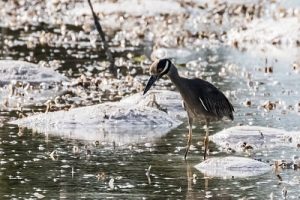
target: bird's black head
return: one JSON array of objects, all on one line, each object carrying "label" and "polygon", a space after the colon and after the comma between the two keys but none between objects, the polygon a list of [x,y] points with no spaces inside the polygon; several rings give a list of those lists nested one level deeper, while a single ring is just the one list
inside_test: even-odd
[{"label": "bird's black head", "polygon": [[156,81],[164,75],[168,73],[170,69],[172,64],[170,60],[168,59],[162,59],[155,61],[150,67],[150,75],[151,75],[146,86],[144,90],[144,94],[148,93],[147,92]]},{"label": "bird's black head", "polygon": [[159,60],[156,67],[158,76],[161,77],[166,74],[167,74],[170,69],[171,65],[171,61],[168,59],[162,59],[160,60]]}]

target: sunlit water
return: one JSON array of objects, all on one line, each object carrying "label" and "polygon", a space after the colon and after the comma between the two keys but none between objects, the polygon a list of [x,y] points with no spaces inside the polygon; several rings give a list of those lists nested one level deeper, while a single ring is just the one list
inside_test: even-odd
[{"label": "sunlit water", "polygon": [[[7,124],[0,128],[0,199],[28,198],[36,198],[44,196],[48,199],[67,198],[65,199],[83,198],[98,199],[102,198],[131,199],[167,199],[196,199],[213,198],[234,199],[241,198],[266,199],[273,195],[276,199],[281,198],[282,188],[287,187],[289,199],[299,199],[300,171],[285,170],[280,173],[282,181],[272,172],[257,177],[245,178],[208,178],[192,167],[202,161],[203,151],[202,147],[203,135],[203,130],[200,124],[194,131],[193,145],[186,163],[183,158],[186,142],[187,124],[185,123],[154,142],[116,146],[112,144],[99,144],[95,141],[81,141],[56,137],[27,130],[20,130],[15,126]],[[219,122],[211,124],[211,134],[237,124],[245,124],[267,126],[291,130],[299,130],[299,115],[298,108],[300,83],[299,74],[294,72],[291,65],[299,54],[299,50],[292,49],[293,54],[284,55],[275,62],[276,57],[268,56],[269,62],[273,67],[273,73],[264,73],[265,61],[264,56],[257,54],[251,54],[251,49],[244,53],[224,47],[219,48],[203,49],[200,53],[201,60],[209,62],[207,66],[197,69],[181,68],[180,71],[190,70],[190,76],[194,75],[197,70],[203,72],[203,77],[214,83],[223,91],[227,92],[236,109],[234,122]],[[87,48],[79,50],[90,56],[79,59],[75,55],[78,48],[71,49],[74,54],[65,54],[65,48],[50,48],[46,46],[35,50],[30,59],[34,61],[58,59],[63,61],[63,65],[58,71],[65,72],[76,63],[82,68],[101,58],[97,57],[91,60],[91,55],[97,55],[101,52]],[[283,159],[290,159],[291,155],[300,153],[297,149],[282,148],[258,153],[251,156],[267,161],[272,158]],[[17,45],[9,49],[2,50],[1,59],[7,58],[24,59],[30,54],[24,46]],[[265,100],[278,101],[284,101],[287,105],[292,105],[294,109],[281,108],[266,112],[262,107]],[[236,62],[239,67],[222,77],[220,73],[225,62]],[[210,142],[210,156],[226,156],[227,154],[220,151],[214,144]],[[124,57],[128,52],[138,55],[144,54],[141,47],[137,47],[117,54]],[[17,37],[20,33],[5,29],[3,37]],[[15,117],[15,113],[1,111],[1,117]],[[248,108],[242,104],[249,98],[253,104]],[[258,85],[255,89],[248,86],[251,81]],[[147,169],[151,166],[150,172],[147,177]],[[218,57],[212,61],[213,55]]]}]

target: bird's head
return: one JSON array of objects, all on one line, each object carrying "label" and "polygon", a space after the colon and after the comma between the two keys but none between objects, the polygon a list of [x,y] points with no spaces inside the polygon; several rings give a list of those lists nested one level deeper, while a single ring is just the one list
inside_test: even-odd
[{"label": "bird's head", "polygon": [[151,75],[145,88],[143,94],[146,94],[147,92],[156,81],[163,76],[168,73],[170,69],[172,64],[170,60],[168,59],[162,59],[155,61],[150,67],[150,75]]}]

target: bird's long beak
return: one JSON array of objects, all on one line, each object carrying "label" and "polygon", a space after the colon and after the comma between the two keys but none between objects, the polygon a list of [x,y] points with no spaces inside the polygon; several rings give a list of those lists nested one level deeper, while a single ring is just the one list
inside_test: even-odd
[{"label": "bird's long beak", "polygon": [[143,94],[144,96],[151,87],[158,79],[158,76],[151,75],[146,86],[144,90]]}]

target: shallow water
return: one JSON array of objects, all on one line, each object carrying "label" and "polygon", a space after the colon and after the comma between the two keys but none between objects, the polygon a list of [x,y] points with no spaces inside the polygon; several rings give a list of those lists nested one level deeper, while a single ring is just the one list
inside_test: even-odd
[{"label": "shallow water", "polygon": [[[137,199],[145,198],[150,199],[168,198],[173,199],[196,199],[213,198],[236,199],[240,198],[255,199],[267,198],[273,194],[275,199],[280,198],[283,187],[287,187],[289,199],[299,199],[300,171],[285,170],[280,173],[283,181],[279,180],[273,172],[268,173],[261,176],[241,179],[233,177],[229,179],[215,178],[208,178],[192,167],[202,161],[202,136],[203,128],[199,125],[194,131],[194,137],[193,146],[187,162],[183,161],[184,150],[186,139],[185,135],[187,131],[185,123],[154,142],[116,146],[112,144],[97,144],[97,141],[81,141],[32,132],[31,130],[20,130],[15,126],[6,124],[0,127],[0,198],[7,199],[39,198],[43,194],[47,199],[98,198]],[[198,76],[213,82],[223,91],[227,93],[236,110],[234,122],[219,122],[211,124],[211,134],[237,124],[249,124],[274,127],[289,130],[299,130],[299,88],[300,83],[299,74],[293,70],[292,64],[299,56],[299,49],[280,50],[278,54],[254,52],[250,48],[242,53],[237,50],[226,47],[213,47],[199,50],[200,65],[179,68],[180,72],[191,77]],[[75,46],[69,48],[44,46],[30,51],[22,42],[10,47],[4,45],[0,55],[0,59],[22,59],[34,61],[59,59],[62,64],[58,70],[63,73],[71,68],[76,71],[69,77],[77,77],[80,69],[87,71],[88,66],[104,58],[102,52],[88,46],[82,47]],[[288,159],[294,154],[300,154],[298,149],[283,148],[259,153],[251,156],[265,160],[269,158]],[[116,56],[129,60],[126,56],[130,53],[137,57],[144,54],[145,47],[132,47],[115,52]],[[26,33],[2,28],[1,37],[3,41],[9,37],[13,42],[22,34],[26,39]],[[275,110],[265,111],[262,106],[266,100],[279,101]],[[211,142],[210,147],[210,156],[227,156]],[[1,111],[0,116],[5,121],[16,117],[15,110],[9,112]],[[273,68],[273,73],[264,73],[266,55],[268,55],[268,62]],[[225,68],[225,76],[221,73],[225,63],[236,63],[238,68]],[[134,62],[132,66],[137,68],[137,76],[145,74]],[[248,98],[253,104],[249,107],[242,105]],[[127,66],[121,66],[125,74],[129,72]],[[31,109],[39,111],[40,107],[30,107]],[[149,177],[145,172],[151,166]],[[294,53],[282,54],[287,51]],[[55,150],[54,156],[49,155]],[[170,89],[170,83],[165,85]]]},{"label": "shallow water", "polygon": [[[91,144],[86,147],[83,141],[68,140],[26,131],[21,136],[17,127],[4,126],[1,130],[1,164],[0,173],[1,197],[8,198],[20,197],[25,198],[33,197],[36,192],[50,198],[99,198],[112,197],[125,199],[140,198],[182,198],[192,199],[210,197],[234,198],[249,197],[255,198],[266,197],[273,192],[275,196],[280,196],[282,187],[288,185],[290,195],[296,197],[299,183],[299,172],[286,170],[282,174],[283,182],[279,181],[275,174],[269,173],[257,177],[224,179],[220,178],[207,178],[192,167],[201,160],[202,152],[201,147],[196,144],[196,149],[191,152],[187,163],[183,161],[183,157],[185,142],[184,134],[186,130],[184,125],[172,131],[155,143],[138,144],[127,147],[113,147]],[[211,143],[211,150],[215,153],[210,156],[226,156],[217,150],[215,146]],[[58,154],[52,160],[49,155],[55,149]],[[151,164],[149,179],[145,173]],[[74,146],[78,146],[79,152],[74,152]],[[195,135],[195,141],[200,139],[199,135]],[[114,184],[108,184],[114,178]],[[194,132],[201,131],[197,128]]]}]

